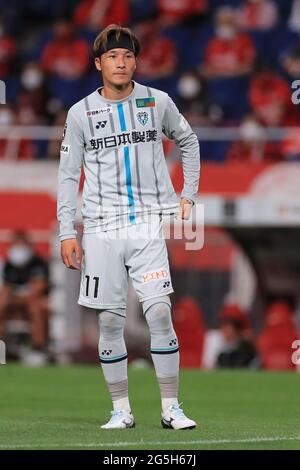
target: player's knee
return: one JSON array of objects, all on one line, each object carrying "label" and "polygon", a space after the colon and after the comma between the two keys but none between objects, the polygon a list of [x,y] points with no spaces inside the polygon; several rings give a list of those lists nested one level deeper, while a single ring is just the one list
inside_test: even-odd
[{"label": "player's knee", "polygon": [[168,331],[173,329],[171,314],[171,306],[169,302],[167,303],[163,301],[159,301],[148,307],[147,311],[145,313],[145,317],[147,322],[149,326],[150,332],[151,334],[157,332]]},{"label": "player's knee", "polygon": [[121,316],[120,312],[105,310],[101,310],[103,311],[99,311],[99,318],[100,338],[103,337],[122,336],[124,331],[125,323],[125,317]]}]

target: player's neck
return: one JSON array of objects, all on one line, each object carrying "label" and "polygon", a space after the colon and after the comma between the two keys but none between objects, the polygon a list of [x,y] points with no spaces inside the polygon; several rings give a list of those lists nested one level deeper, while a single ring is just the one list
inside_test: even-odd
[{"label": "player's neck", "polygon": [[100,90],[100,94],[106,99],[111,100],[120,100],[125,98],[130,95],[134,87],[133,83],[131,80],[128,84],[123,87],[118,88],[113,85],[106,83],[104,85]]}]

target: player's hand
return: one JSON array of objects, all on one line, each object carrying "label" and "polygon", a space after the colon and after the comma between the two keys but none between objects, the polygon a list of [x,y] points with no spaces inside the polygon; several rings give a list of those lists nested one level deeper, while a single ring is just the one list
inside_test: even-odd
[{"label": "player's hand", "polygon": [[190,200],[183,198],[181,198],[181,200],[179,210],[176,216],[176,219],[181,220],[188,220],[190,217],[191,212],[193,204]]},{"label": "player's hand", "polygon": [[82,253],[82,251],[77,239],[66,239],[61,242],[61,255],[63,262],[67,268],[79,270],[81,265]]}]

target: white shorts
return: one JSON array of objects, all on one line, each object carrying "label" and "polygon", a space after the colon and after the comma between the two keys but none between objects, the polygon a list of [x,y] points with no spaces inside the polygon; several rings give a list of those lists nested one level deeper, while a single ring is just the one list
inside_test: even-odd
[{"label": "white shorts", "polygon": [[83,253],[81,277],[80,292],[78,303],[84,306],[97,309],[118,308],[126,308],[128,284],[128,274],[131,279],[140,302],[174,292],[171,281],[166,243],[163,234],[161,217],[157,216],[151,216],[147,222],[104,232],[92,233],[84,233],[82,243]]}]

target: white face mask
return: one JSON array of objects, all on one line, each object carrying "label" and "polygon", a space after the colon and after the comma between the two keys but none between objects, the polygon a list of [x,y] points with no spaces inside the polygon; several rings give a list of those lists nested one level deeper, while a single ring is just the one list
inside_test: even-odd
[{"label": "white face mask", "polygon": [[8,255],[8,259],[11,263],[12,264],[18,267],[20,267],[26,265],[31,258],[32,256],[32,251],[29,247],[25,246],[14,246],[9,250]]},{"label": "white face mask", "polygon": [[248,122],[241,125],[240,131],[242,140],[248,141],[252,141],[263,140],[264,136],[264,134],[263,130],[260,125],[254,122]]},{"label": "white face mask", "polygon": [[190,99],[196,97],[199,93],[201,89],[201,85],[200,81],[196,79],[197,78],[190,76],[186,76],[188,77],[182,77],[179,81],[177,86],[179,95],[183,98]]},{"label": "white face mask", "polygon": [[43,74],[38,70],[28,70],[22,73],[21,80],[22,84],[26,89],[31,90],[38,88],[41,84],[43,79]]},{"label": "white face mask", "polygon": [[0,125],[7,126],[12,124],[13,120],[13,114],[9,109],[5,109],[1,110],[0,108]]},{"label": "white face mask", "polygon": [[221,26],[217,26],[215,33],[218,37],[225,40],[229,40],[235,37],[235,34],[236,32],[234,27],[227,25],[223,25]]}]

